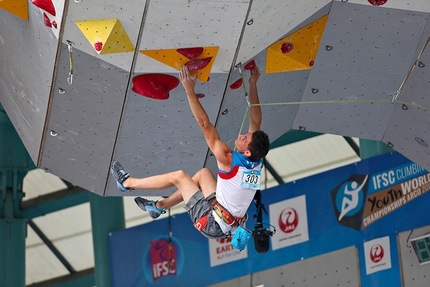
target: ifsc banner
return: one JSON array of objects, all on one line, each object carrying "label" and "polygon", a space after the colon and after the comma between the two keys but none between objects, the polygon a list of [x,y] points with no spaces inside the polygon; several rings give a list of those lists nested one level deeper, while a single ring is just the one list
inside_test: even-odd
[{"label": "ifsc banner", "polygon": [[339,224],[358,230],[362,230],[405,205],[423,195],[430,190],[430,174],[425,169],[413,162],[411,162],[372,174],[356,174],[352,175],[340,183],[331,191],[334,210]]}]

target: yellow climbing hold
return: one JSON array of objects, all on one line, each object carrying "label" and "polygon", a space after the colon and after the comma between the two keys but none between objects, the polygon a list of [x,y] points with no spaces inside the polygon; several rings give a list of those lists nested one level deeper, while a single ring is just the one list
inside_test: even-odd
[{"label": "yellow climbing hold", "polygon": [[110,19],[92,20],[80,21],[76,22],[76,24],[96,51],[97,53],[102,54],[106,54],[126,52],[134,52],[134,46],[131,42],[120,21],[115,18]]}]

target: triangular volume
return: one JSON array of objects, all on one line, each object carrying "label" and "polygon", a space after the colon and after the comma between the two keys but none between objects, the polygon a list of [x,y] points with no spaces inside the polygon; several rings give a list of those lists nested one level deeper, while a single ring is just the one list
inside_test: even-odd
[{"label": "triangular volume", "polygon": [[134,52],[134,47],[129,38],[122,25],[118,19],[113,18],[111,19],[81,21],[75,23],[93,47],[97,53],[101,54],[105,54],[125,52]]},{"label": "triangular volume", "polygon": [[[219,48],[218,46],[210,46],[208,47],[188,48],[172,49],[150,50],[141,50],[140,52],[152,58],[177,70],[180,70],[185,64],[190,69],[190,73],[192,76],[197,75],[197,79],[203,82],[207,82],[209,80],[209,76]],[[197,53],[190,53],[195,51],[200,51]]]},{"label": "triangular volume", "polygon": [[272,45],[267,48],[266,67],[266,73],[274,73],[300,70],[311,69],[314,63],[320,43],[328,17],[327,15],[295,32]]},{"label": "triangular volume", "polygon": [[0,9],[2,9],[14,15],[27,21],[28,21],[28,9],[27,0],[0,0]]}]

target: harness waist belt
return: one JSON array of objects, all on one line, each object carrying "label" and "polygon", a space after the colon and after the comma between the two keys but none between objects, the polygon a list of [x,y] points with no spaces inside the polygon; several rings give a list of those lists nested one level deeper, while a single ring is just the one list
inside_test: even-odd
[{"label": "harness waist belt", "polygon": [[218,216],[228,225],[231,226],[237,226],[243,222],[245,219],[246,221],[247,216],[246,214],[242,217],[236,217],[232,216],[230,212],[223,207],[223,206],[219,204],[217,200],[215,199],[213,203],[213,209]]}]

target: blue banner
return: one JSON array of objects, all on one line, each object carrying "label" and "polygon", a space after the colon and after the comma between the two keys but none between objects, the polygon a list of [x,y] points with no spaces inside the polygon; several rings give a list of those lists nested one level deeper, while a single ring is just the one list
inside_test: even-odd
[{"label": "blue banner", "polygon": [[[208,240],[197,231],[186,213],[173,216],[171,220],[171,236],[169,236],[168,219],[162,219],[143,225],[111,233],[109,241],[112,286],[205,286],[261,271],[355,245],[359,251],[361,282],[362,286],[401,286],[400,281],[397,247],[395,241],[397,233],[430,224],[430,211],[428,207],[430,202],[428,172],[396,152],[376,157],[300,180],[262,191],[262,200],[269,214],[263,213],[263,222],[275,226],[277,230],[267,254],[257,253],[252,237],[244,251],[240,252],[232,247],[229,240]],[[390,268],[370,274],[366,273],[363,242],[387,236],[391,239],[390,250],[384,251],[390,253],[392,259]],[[247,228],[254,230],[256,209],[252,203],[248,212],[249,218]]]}]

